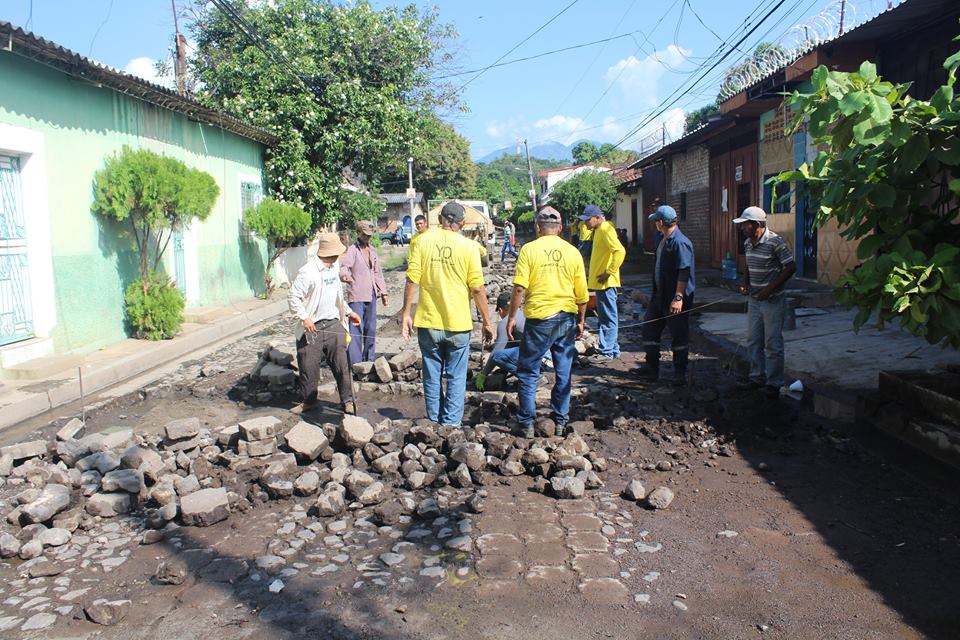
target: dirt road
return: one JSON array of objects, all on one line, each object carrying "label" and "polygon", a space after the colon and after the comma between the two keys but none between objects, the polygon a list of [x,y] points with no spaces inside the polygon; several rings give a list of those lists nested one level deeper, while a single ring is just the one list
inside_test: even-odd
[{"label": "dirt road", "polygon": [[[728,355],[695,338],[694,386],[679,393],[667,384],[639,384],[625,371],[635,364],[639,338],[627,331],[624,360],[606,368],[577,369],[576,384],[586,389],[572,411],[591,447],[606,457],[605,486],[580,500],[563,501],[535,492],[530,477],[502,478],[487,488],[486,510],[476,515],[453,507],[454,488],[435,489],[436,510],[392,525],[374,525],[363,510],[328,519],[309,515],[312,498],[272,499],[209,528],[169,528],[160,542],[140,545],[142,521],[134,517],[103,520],[79,539],[59,576],[23,577],[16,559],[0,563],[0,626],[3,637],[204,639],[211,638],[625,638],[960,638],[960,533],[955,476],[879,437],[848,426],[827,424],[797,403],[734,393]],[[243,381],[265,339],[284,338],[285,324],[279,322],[198,362],[190,363],[145,391],[98,410],[87,421],[93,430],[125,425],[156,433],[172,418],[197,416],[205,426],[217,427],[258,415],[286,416],[295,399],[278,393],[261,404],[247,404]],[[365,394],[360,409],[370,420],[422,418],[421,399]],[[651,511],[618,495],[633,477],[648,489],[666,485],[677,495],[668,510]],[[132,600],[125,618],[115,626],[101,626],[84,619],[80,605],[98,598]],[[161,561],[184,572],[182,584],[158,584],[154,576]],[[35,631],[23,630],[28,621],[50,624]],[[332,405],[317,420],[336,418]],[[2,495],[9,504],[14,493],[8,485]]]}]

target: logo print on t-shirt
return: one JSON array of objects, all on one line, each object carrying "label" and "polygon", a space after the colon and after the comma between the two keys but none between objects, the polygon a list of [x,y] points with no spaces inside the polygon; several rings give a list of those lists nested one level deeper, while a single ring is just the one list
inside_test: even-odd
[{"label": "logo print on t-shirt", "polygon": [[551,249],[543,249],[545,259],[542,268],[557,270],[562,269],[564,263],[562,251],[556,248]]},{"label": "logo print on t-shirt", "polygon": [[446,245],[439,245],[435,247],[437,255],[431,261],[439,262],[444,265],[452,265],[453,247]]}]

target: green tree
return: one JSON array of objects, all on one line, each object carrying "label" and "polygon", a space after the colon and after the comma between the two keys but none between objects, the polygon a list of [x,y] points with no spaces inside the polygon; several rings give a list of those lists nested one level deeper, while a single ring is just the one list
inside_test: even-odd
[{"label": "green tree", "polygon": [[281,202],[269,197],[261,201],[257,206],[247,209],[243,214],[243,224],[257,235],[267,240],[268,246],[268,258],[264,279],[267,296],[272,290],[272,269],[275,262],[286,249],[302,244],[306,240],[312,225],[311,215],[295,204]]},{"label": "green tree", "polygon": [[571,151],[575,164],[586,164],[596,161],[601,155],[600,149],[593,143],[588,141],[581,141],[574,146]]},{"label": "green tree", "polygon": [[[533,209],[526,204],[529,200],[528,194],[530,187],[527,166],[525,157],[519,154],[506,154],[488,163],[477,164],[477,184],[474,197],[492,204],[500,204],[501,208],[498,212],[501,217],[508,215],[515,219],[526,209]],[[564,162],[531,157],[531,165],[534,173],[563,166]],[[510,201],[514,209],[510,212],[505,212],[501,205],[506,201]],[[535,180],[536,190],[540,194],[539,182]]]},{"label": "green tree", "polygon": [[895,319],[908,331],[933,343],[944,342],[960,348],[960,136],[960,101],[953,91],[960,59],[960,52],[945,60],[949,80],[928,101],[912,99],[905,84],[896,85],[878,78],[874,64],[865,61],[855,73],[832,72],[822,65],[813,72],[811,93],[793,93],[789,101],[796,111],[788,131],[794,133],[806,125],[815,145],[821,150],[811,165],[778,175],[777,182],[796,182],[817,205],[817,225],[836,220],[847,240],[859,240],[858,257],[862,262],[842,276],[837,293],[839,302],[859,310],[854,323],[856,329],[873,317],[879,327]]},{"label": "green tree", "polygon": [[201,101],[276,133],[282,141],[268,152],[266,161],[271,193],[280,200],[301,205],[313,215],[315,226],[338,220],[348,195],[340,188],[344,167],[376,184],[391,164],[419,146],[425,122],[433,122],[433,109],[457,107],[458,103],[447,86],[430,82],[430,72],[450,59],[442,47],[454,32],[438,22],[435,8],[421,12],[413,5],[375,10],[366,0],[348,4],[302,0],[277,0],[273,2],[232,1],[233,5],[266,45],[268,55],[215,6],[198,2],[193,30],[198,46],[190,64],[199,81]]},{"label": "green tree", "polygon": [[93,211],[97,214],[120,223],[133,240],[139,255],[140,278],[128,287],[125,297],[128,316],[138,335],[154,339],[174,336],[182,321],[183,299],[181,293],[159,269],[164,254],[174,230],[187,226],[193,219],[204,220],[211,214],[220,190],[211,174],[187,167],[182,161],[142,149],[135,150],[125,146],[122,151],[107,158],[104,168],[95,174]]},{"label": "green tree", "polygon": [[560,212],[565,220],[571,221],[581,214],[584,208],[592,203],[608,214],[613,210],[616,198],[616,190],[609,172],[586,169],[560,182],[551,192],[549,204]]},{"label": "green tree", "polygon": [[125,145],[121,152],[107,158],[104,168],[95,174],[93,211],[100,215],[129,225],[129,230],[138,251],[141,281],[147,286],[149,271],[158,269],[174,229],[188,225],[193,219],[205,220],[211,213],[220,190],[213,177],[205,172],[187,167],[182,161],[143,149],[134,150]]},{"label": "green tree", "polygon": [[[433,116],[425,116],[417,143],[410,153],[414,160],[414,180],[418,190],[424,193],[426,199],[455,198],[463,199],[472,195],[477,187],[477,167],[470,157],[469,141],[455,131],[454,127]],[[391,192],[404,190],[408,184],[407,155],[397,156],[387,170],[381,185]]]},{"label": "green tree", "polygon": [[688,133],[707,123],[711,116],[719,114],[719,108],[715,103],[711,103],[687,113],[685,117],[684,130],[684,134]]}]

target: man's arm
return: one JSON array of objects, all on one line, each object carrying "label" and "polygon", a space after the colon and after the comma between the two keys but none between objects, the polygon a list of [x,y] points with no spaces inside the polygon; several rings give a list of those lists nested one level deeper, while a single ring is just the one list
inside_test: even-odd
[{"label": "man's arm", "polygon": [[352,270],[356,253],[354,246],[351,245],[341,259],[340,277],[341,281],[349,283],[352,282]]},{"label": "man's arm", "polygon": [[756,299],[761,300],[766,300],[784,284],[795,274],[796,270],[795,262],[791,261],[783,266],[782,270],[777,278],[765,288],[755,294]]},{"label": "man's arm", "polygon": [[408,278],[405,285],[403,306],[402,311],[402,335],[406,340],[412,335],[413,327],[413,322],[411,312],[414,296],[418,285]]},{"label": "man's arm", "polygon": [[525,287],[515,284],[513,288],[510,306],[508,312],[507,335],[510,340],[515,340],[514,335],[514,330],[516,326],[516,314],[521,305],[525,291]]},{"label": "man's arm", "polygon": [[473,296],[474,301],[483,320],[483,332],[485,341],[494,339],[494,329],[490,317],[488,306],[488,300],[485,286],[481,285],[470,289]]},{"label": "man's arm", "polygon": [[314,331],[315,327],[313,321],[306,309],[304,303],[305,298],[309,293],[310,286],[309,279],[306,275],[301,273],[296,278],[289,291],[287,298],[289,308],[301,322],[307,331]]}]

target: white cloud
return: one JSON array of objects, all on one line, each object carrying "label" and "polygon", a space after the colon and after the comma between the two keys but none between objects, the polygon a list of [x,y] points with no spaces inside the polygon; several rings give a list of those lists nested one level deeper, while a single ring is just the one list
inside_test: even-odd
[{"label": "white cloud", "polygon": [[616,87],[621,98],[634,105],[654,107],[659,99],[659,83],[664,74],[671,68],[676,68],[684,63],[691,51],[671,44],[665,49],[643,58],[639,59],[632,55],[617,62],[606,71],[605,80]]},{"label": "white cloud", "polygon": [[156,60],[145,56],[131,59],[123,69],[127,73],[136,76],[153,83],[169,88],[174,85],[171,74],[167,74],[162,76],[157,74],[155,66]]},{"label": "white cloud", "polygon": [[572,143],[572,137],[580,130],[584,128],[585,123],[582,118],[557,114],[550,117],[538,120],[534,123],[537,139],[554,140],[567,144]]}]

